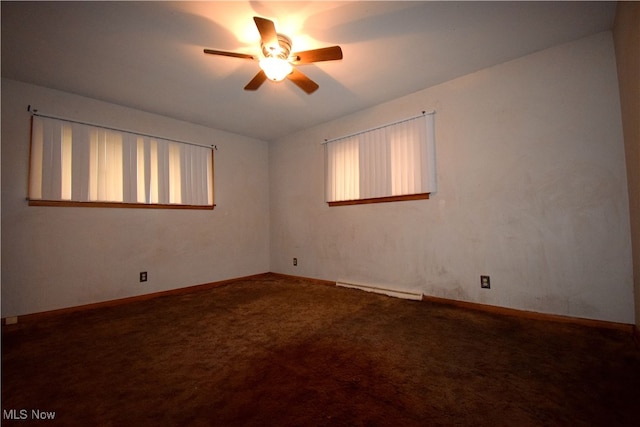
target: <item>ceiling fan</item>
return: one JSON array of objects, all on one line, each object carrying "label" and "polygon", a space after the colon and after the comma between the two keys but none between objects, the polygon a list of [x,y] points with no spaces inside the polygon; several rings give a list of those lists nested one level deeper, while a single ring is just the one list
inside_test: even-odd
[{"label": "ceiling fan", "polygon": [[312,93],[319,88],[318,84],[297,69],[293,65],[302,65],[321,61],[340,60],[343,56],[340,46],[334,46],[323,48],[291,53],[292,42],[290,38],[276,32],[275,24],[271,20],[259,17],[253,18],[261,37],[261,48],[263,57],[248,54],[208,49],[204,49],[204,53],[245,59],[258,60],[261,69],[255,76],[243,89],[248,90],[256,90],[268,79],[274,81],[280,81],[287,78],[308,94]]}]

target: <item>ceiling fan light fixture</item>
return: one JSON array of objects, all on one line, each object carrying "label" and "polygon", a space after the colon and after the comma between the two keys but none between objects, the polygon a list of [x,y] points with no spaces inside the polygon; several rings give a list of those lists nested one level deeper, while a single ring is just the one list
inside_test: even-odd
[{"label": "ceiling fan light fixture", "polygon": [[301,51],[291,54],[292,43],[290,38],[282,34],[277,33],[274,22],[265,18],[254,16],[254,21],[260,35],[260,45],[262,52],[262,56],[208,49],[204,49],[204,54],[220,55],[255,60],[262,58],[259,62],[260,70],[244,88],[244,90],[255,91],[267,80],[278,82],[287,78],[298,87],[308,94],[315,92],[320,86],[299,70],[296,66],[316,62],[338,60],[343,58],[341,46],[332,46],[323,48]]},{"label": "ceiling fan light fixture", "polygon": [[275,57],[266,57],[261,59],[259,63],[260,68],[264,71],[268,79],[275,81],[281,81],[287,77],[293,70],[292,65],[286,60],[281,58]]}]

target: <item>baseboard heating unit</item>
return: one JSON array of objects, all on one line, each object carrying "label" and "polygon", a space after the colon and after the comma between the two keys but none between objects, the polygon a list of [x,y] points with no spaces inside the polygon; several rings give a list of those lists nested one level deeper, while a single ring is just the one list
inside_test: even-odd
[{"label": "baseboard heating unit", "polygon": [[355,289],[382,294],[393,297],[414,300],[422,300],[422,294],[417,292],[398,290],[388,289],[380,287],[368,285],[357,284],[341,282],[336,282],[336,286]]}]

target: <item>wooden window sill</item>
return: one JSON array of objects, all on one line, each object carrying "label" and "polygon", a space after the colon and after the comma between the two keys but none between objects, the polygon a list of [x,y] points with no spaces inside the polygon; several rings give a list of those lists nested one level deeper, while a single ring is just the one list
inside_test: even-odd
[{"label": "wooden window sill", "polygon": [[374,198],[354,200],[341,201],[327,202],[330,207],[337,206],[342,206],[363,204],[380,203],[403,201],[430,199],[429,198],[430,193],[421,193],[419,194],[415,194],[398,196],[394,196]]},{"label": "wooden window sill", "polygon": [[67,201],[35,200],[28,199],[29,206],[67,207],[80,207],[115,208],[131,208],[154,209],[176,209],[199,210],[213,210],[216,205],[188,205],[166,204],[155,204],[133,203],[111,202],[89,202]]}]

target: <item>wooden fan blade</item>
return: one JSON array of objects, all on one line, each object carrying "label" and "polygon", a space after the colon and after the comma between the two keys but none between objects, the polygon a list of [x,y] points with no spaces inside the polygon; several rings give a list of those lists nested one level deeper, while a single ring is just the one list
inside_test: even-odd
[{"label": "wooden fan blade", "polygon": [[257,58],[253,56],[248,54],[247,54],[232,52],[223,51],[210,49],[204,49],[204,53],[209,54],[225,56],[234,57],[245,59],[251,59],[255,60]]},{"label": "wooden fan blade", "polygon": [[291,62],[296,64],[300,64],[324,61],[339,60],[343,58],[342,50],[341,50],[340,46],[333,46],[329,47],[293,53]]},{"label": "wooden fan blade", "polygon": [[319,85],[312,80],[304,74],[295,68],[294,68],[291,74],[288,75],[288,78],[295,84],[303,90],[308,94],[311,94],[319,88]]},{"label": "wooden fan blade", "polygon": [[267,76],[263,70],[260,70],[254,77],[244,88],[244,90],[256,90],[267,80]]},{"label": "wooden fan blade", "polygon": [[254,17],[254,21],[260,34],[262,43],[265,46],[279,46],[275,25],[272,21],[264,18],[258,17]]}]

